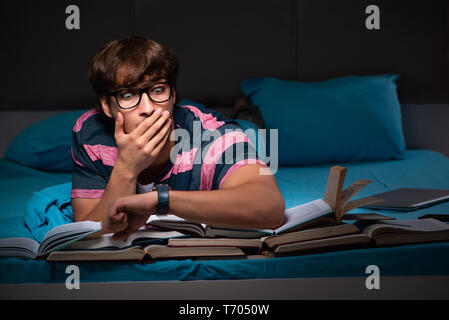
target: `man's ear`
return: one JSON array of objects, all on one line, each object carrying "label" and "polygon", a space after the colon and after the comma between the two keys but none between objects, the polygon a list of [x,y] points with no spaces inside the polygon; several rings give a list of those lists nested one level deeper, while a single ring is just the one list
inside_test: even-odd
[{"label": "man's ear", "polygon": [[173,87],[172,92],[173,103],[176,103],[176,92],[174,88]]},{"label": "man's ear", "polygon": [[101,105],[101,107],[105,115],[110,118],[113,119],[113,115],[111,109],[111,108],[108,103],[107,98],[103,96],[104,97],[100,97]]}]

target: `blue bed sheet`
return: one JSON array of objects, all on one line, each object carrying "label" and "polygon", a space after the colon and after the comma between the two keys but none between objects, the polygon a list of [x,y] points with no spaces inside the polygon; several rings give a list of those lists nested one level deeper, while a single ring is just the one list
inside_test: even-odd
[{"label": "blue bed sheet", "polygon": [[[150,263],[112,262],[76,262],[80,269],[82,281],[146,281],[179,280],[236,279],[253,279],[315,277],[366,276],[365,271],[366,266],[374,264],[380,267],[383,275],[436,275],[449,274],[449,242],[441,242],[382,248],[348,250],[293,257],[266,259],[203,261],[181,260],[161,261]],[[438,153],[430,151],[408,151],[404,160],[339,164],[347,167],[348,171],[345,185],[349,185],[358,179],[371,179],[372,183],[355,197],[362,197],[400,187],[449,188],[449,159]],[[3,158],[0,163],[0,238],[11,237],[32,237],[23,220],[26,202],[34,192],[50,186],[71,181],[71,174],[48,172],[27,168]],[[286,201],[286,206],[290,207],[322,197],[331,165],[305,167],[281,167],[276,174],[277,181]],[[70,263],[61,263],[41,261],[29,261],[12,258],[1,258],[0,263],[0,283],[37,283],[64,282],[67,276],[64,268]],[[426,209],[405,213],[386,211],[380,212],[398,219],[412,219],[428,213],[449,214],[449,201]],[[365,212],[373,210],[357,209],[352,212]]]},{"label": "blue bed sheet", "polygon": [[[348,168],[344,186],[345,188],[359,179],[366,180],[372,180],[370,184],[353,197],[356,199],[399,188],[422,188],[449,189],[449,159],[440,153],[426,150],[408,150],[404,160],[381,161],[369,161],[354,163],[341,163],[337,164]],[[277,181],[286,202],[287,208],[323,197],[329,170],[334,164],[328,165],[304,167],[286,167],[280,168],[276,175]],[[384,210],[380,213],[400,219],[414,219],[425,214],[436,213],[449,213],[449,201],[434,206],[411,212],[402,212]],[[373,210],[357,208],[350,213],[372,212]]]},{"label": "blue bed sheet", "polygon": [[21,165],[6,158],[1,158],[0,163],[0,219],[8,217],[24,216],[27,200],[30,199],[34,192],[50,186],[66,182],[71,181],[72,177],[72,173],[61,173],[41,171]]}]

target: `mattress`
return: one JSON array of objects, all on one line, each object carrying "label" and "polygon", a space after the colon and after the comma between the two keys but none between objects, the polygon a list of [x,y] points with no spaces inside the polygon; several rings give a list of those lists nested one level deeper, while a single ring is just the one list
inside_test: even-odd
[{"label": "mattress", "polygon": [[[367,265],[377,265],[384,276],[449,275],[449,242],[433,243],[408,245],[384,248],[371,248],[346,250],[298,256],[267,259],[254,259],[194,261],[189,259],[161,261],[147,263],[121,262],[76,262],[80,269],[81,281],[89,282],[195,280],[252,279],[274,279],[324,277],[364,277]],[[404,160],[351,163],[338,163],[348,168],[345,185],[349,185],[359,179],[370,179],[372,182],[354,198],[362,197],[402,187],[439,188],[449,189],[449,159],[436,152],[424,150],[408,150]],[[27,200],[31,197],[34,192],[50,186],[70,181],[72,174],[41,171],[26,167],[4,158],[0,161],[0,237],[32,237],[23,220]],[[323,197],[329,169],[333,164],[319,166],[297,167],[279,167],[276,173],[277,182],[284,196],[287,208]],[[26,260],[11,258],[0,258],[0,283],[54,283],[65,282],[67,275],[65,271],[69,263]],[[427,208],[407,213],[388,211],[379,212],[399,219],[413,219],[428,213],[449,214],[449,201]],[[351,213],[373,211],[365,209],[355,209]]]}]

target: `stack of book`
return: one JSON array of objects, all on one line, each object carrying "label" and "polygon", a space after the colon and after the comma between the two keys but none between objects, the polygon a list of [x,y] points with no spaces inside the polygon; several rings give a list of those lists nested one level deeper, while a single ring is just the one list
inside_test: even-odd
[{"label": "stack of book", "polygon": [[0,256],[20,257],[27,259],[46,259],[50,261],[105,261],[128,260],[135,261],[173,259],[234,259],[267,258],[307,254],[355,248],[377,247],[449,240],[449,225],[433,218],[410,220],[397,220],[378,214],[346,214],[351,210],[360,206],[374,203],[383,200],[372,197],[350,201],[353,196],[371,181],[359,180],[344,190],[342,189],[347,168],[336,166],[330,170],[324,197],[286,210],[283,225],[276,229],[234,229],[211,226],[190,222],[173,215],[159,216],[151,216],[146,225],[129,237],[126,241],[113,239],[111,234],[106,234],[96,238],[88,239],[90,235],[101,230],[101,223],[86,221],[59,226],[49,231],[41,243],[25,238],[16,238],[0,239]]}]

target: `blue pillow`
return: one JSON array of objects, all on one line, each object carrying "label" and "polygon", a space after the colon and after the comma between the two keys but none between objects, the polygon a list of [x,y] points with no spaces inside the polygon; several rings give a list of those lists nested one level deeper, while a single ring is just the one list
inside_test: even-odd
[{"label": "blue pillow", "polygon": [[[351,76],[332,79],[320,82],[306,82],[288,81],[271,78],[256,78],[243,81],[241,88],[246,97],[259,109],[263,117],[266,129],[278,129],[278,148],[279,164],[288,166],[325,164],[335,162],[355,162],[359,161],[401,159],[405,157],[405,144],[402,130],[400,106],[396,91],[396,81],[399,76],[394,74],[373,76]],[[268,144],[267,149],[271,150]]]},{"label": "blue pillow", "polygon": [[73,171],[73,166],[71,156],[72,134],[72,129],[78,117],[88,110],[78,110],[71,112],[64,113],[43,120],[29,127],[20,133],[11,143],[5,153],[6,157],[25,166],[41,170],[61,172],[69,172]]}]

